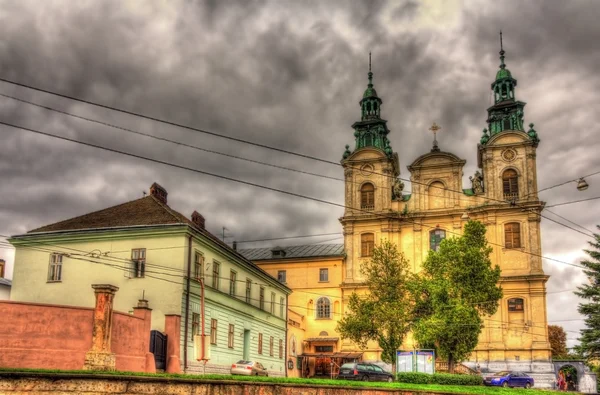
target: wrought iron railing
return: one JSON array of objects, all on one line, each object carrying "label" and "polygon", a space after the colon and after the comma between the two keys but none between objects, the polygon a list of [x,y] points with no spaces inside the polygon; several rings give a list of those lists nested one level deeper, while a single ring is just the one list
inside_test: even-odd
[{"label": "wrought iron railing", "polygon": [[518,200],[519,196],[518,197],[518,192],[515,192],[511,193],[504,193],[504,199],[513,202],[513,201],[515,202]]},{"label": "wrought iron railing", "polygon": [[361,205],[361,209],[364,210],[369,211],[373,211],[374,209],[374,205]]}]

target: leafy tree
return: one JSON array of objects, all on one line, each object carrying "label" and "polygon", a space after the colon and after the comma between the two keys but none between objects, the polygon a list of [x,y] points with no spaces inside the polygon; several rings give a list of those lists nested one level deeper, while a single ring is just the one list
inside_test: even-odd
[{"label": "leafy tree", "polygon": [[411,294],[409,288],[409,284],[413,276],[409,271],[409,265],[403,254],[399,252],[395,244],[385,240],[381,245],[374,247],[372,258],[362,266],[361,271],[365,278],[365,283],[369,292],[359,296],[355,291],[350,297],[348,303],[348,313],[338,322],[336,330],[344,337],[353,341],[362,349],[366,348],[369,341],[377,341],[382,351],[382,360],[395,366],[396,352],[401,346],[405,336],[410,329],[411,321]]},{"label": "leafy tree", "polygon": [[549,342],[550,342],[552,353],[552,357],[556,358],[559,357],[563,357],[567,356],[566,340],[567,338],[566,332],[564,330],[561,326],[553,325],[548,325]]},{"label": "leafy tree", "polygon": [[476,347],[479,335],[483,327],[482,315],[493,315],[497,310],[499,301],[502,297],[502,290],[498,283],[500,276],[500,269],[497,265],[493,267],[489,257],[492,251],[485,237],[486,230],[484,225],[477,221],[469,221],[465,226],[462,236],[443,240],[438,251],[430,251],[416,285],[413,289],[415,324],[413,332],[416,340],[421,345],[434,343],[441,357],[447,358],[450,372],[454,372],[454,362],[464,360]]},{"label": "leafy tree", "polygon": [[[587,328],[581,330],[580,345],[575,349],[586,358],[600,358],[600,234],[594,234],[595,241],[589,243],[592,249],[583,251],[590,257],[580,263],[585,267],[584,272],[588,277],[590,284],[585,284],[579,287],[575,294],[580,297],[590,301],[589,303],[580,303],[578,307],[578,312],[585,316],[585,323]],[[596,227],[600,230],[600,226]]]}]

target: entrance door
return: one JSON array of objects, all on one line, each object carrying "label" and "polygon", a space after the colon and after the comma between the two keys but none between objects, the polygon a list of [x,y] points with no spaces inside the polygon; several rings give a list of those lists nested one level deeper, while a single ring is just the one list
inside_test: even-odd
[{"label": "entrance door", "polygon": [[331,376],[331,358],[327,357],[316,358],[315,371],[315,375],[318,376]]},{"label": "entrance door", "polygon": [[155,362],[156,369],[162,370],[166,370],[166,360],[167,340],[167,336],[156,330],[152,330],[150,333],[150,352],[154,354]]},{"label": "entrance door", "polygon": [[245,360],[249,360],[250,356],[250,330],[244,330],[244,335],[243,354],[243,359]]}]

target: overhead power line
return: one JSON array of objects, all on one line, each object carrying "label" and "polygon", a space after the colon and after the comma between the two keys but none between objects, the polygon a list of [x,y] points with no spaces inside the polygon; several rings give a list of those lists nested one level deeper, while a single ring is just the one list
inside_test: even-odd
[{"label": "overhead power line", "polygon": [[[55,135],[37,130],[0,121],[0,124],[33,133],[55,138],[107,151],[133,157],[140,159],[202,174],[226,180],[260,188],[300,198],[314,201],[333,206],[343,208],[348,208],[360,212],[364,212],[379,218],[398,219],[398,217],[382,214],[374,213],[367,210],[349,207],[341,204],[292,192],[287,191],[250,182],[216,174],[172,163],[135,154],[82,141]],[[522,253],[543,258],[549,260],[580,268],[585,268],[582,266],[543,256],[532,252],[521,250],[515,250]],[[406,217],[402,217],[402,219],[414,224],[418,223]],[[497,243],[487,242],[491,245],[495,245],[501,247],[505,246]],[[417,224],[423,226],[434,229],[434,226],[424,224]],[[459,236],[462,234],[451,231],[446,232]]]},{"label": "overhead power line", "polygon": [[[272,164],[238,156],[207,149],[189,144],[180,142],[173,140],[144,133],[105,122],[81,116],[67,112],[8,95],[0,93],[0,96],[15,100],[27,104],[73,117],[105,126],[155,139],[190,148],[237,159],[280,169],[333,180],[344,182],[346,180],[338,178],[309,172]],[[593,238],[593,236],[573,228],[558,221],[551,219],[536,211],[530,211],[533,213],[574,231],[589,237]],[[461,194],[463,192],[433,185],[433,187]],[[483,199],[503,203],[506,201],[484,196]],[[560,217],[581,228],[583,227],[565,218]],[[419,184],[426,185],[426,183],[415,181],[412,182]],[[410,182],[410,180],[400,177],[399,179]],[[387,177],[394,177],[381,173],[377,173]],[[467,201],[463,199],[456,198],[461,201]],[[416,196],[419,192],[413,191]],[[600,173],[600,172],[590,174],[592,175]],[[564,183],[557,185],[564,185]]]}]

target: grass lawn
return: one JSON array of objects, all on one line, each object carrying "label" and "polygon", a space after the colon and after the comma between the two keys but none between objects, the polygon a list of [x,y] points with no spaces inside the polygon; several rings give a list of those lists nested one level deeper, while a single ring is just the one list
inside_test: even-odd
[{"label": "grass lawn", "polygon": [[274,377],[261,377],[218,375],[211,374],[207,375],[174,374],[160,373],[155,374],[134,372],[99,372],[79,370],[68,371],[62,370],[28,369],[10,369],[0,368],[0,377],[5,373],[14,374],[19,373],[50,374],[54,377],[61,375],[78,375],[119,376],[166,378],[176,380],[183,379],[208,381],[212,380],[241,382],[256,382],[285,383],[312,386],[317,385],[322,386],[336,386],[384,388],[458,394],[507,395],[517,394],[522,395],[529,393],[553,393],[556,391],[517,388],[513,389],[509,388],[478,386],[464,386],[429,384],[390,383],[372,382],[360,382],[341,380],[296,378]]}]

